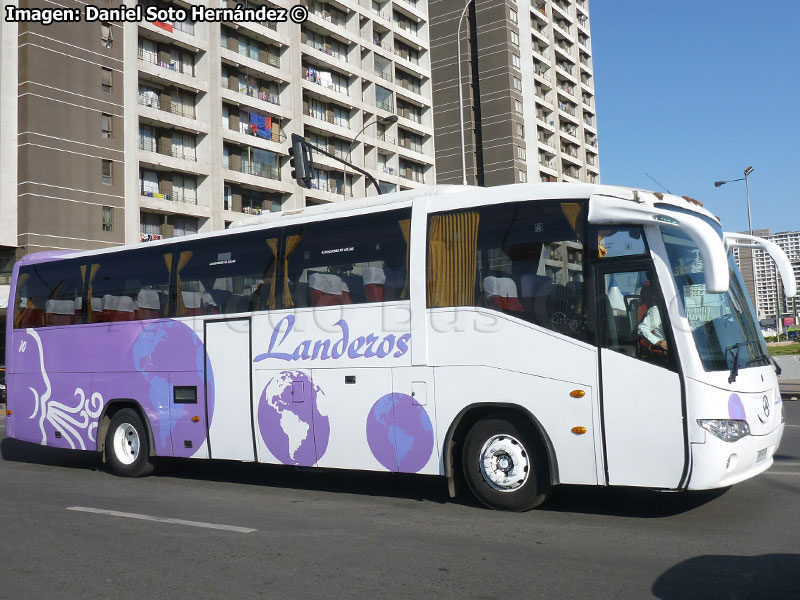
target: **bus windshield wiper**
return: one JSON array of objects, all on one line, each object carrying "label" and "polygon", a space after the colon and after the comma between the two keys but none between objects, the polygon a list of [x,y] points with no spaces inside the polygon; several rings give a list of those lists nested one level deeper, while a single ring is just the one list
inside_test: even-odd
[{"label": "bus windshield wiper", "polygon": [[731,383],[735,382],[738,375],[738,366],[739,354],[742,347],[748,345],[749,342],[740,342],[725,348],[725,354],[732,353],[733,355],[733,359],[730,371],[728,382]]},{"label": "bus windshield wiper", "polygon": [[[732,362],[729,378],[729,383],[735,382],[739,371],[738,365],[739,361],[739,356],[741,348],[756,343],[754,340],[747,340],[745,341],[739,342],[730,346],[725,349],[725,356],[729,353],[733,354],[733,364]],[[748,365],[754,361],[752,360],[747,363]]]}]

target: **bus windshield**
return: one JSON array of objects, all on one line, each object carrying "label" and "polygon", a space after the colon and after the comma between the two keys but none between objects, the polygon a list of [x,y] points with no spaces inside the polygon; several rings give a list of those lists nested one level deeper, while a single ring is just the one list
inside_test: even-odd
[{"label": "bus windshield", "polygon": [[687,235],[673,228],[661,228],[681,308],[688,319],[693,337],[705,371],[731,370],[732,376],[737,369],[769,364],[768,352],[756,322],[755,313],[745,290],[745,286],[733,255],[729,253],[730,285],[728,292],[717,294],[706,291],[704,266],[698,247]]}]

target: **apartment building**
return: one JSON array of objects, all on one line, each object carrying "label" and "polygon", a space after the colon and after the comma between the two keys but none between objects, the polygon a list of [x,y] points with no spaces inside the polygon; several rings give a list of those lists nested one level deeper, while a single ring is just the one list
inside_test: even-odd
[{"label": "apartment building", "polygon": [[[759,319],[773,320],[779,314],[784,325],[795,324],[800,316],[800,303],[797,298],[787,298],[774,262],[768,254],[761,250],[744,250],[736,249],[736,257],[747,283],[747,272],[752,271],[752,288],[748,290],[751,294]],[[774,242],[786,253],[792,264],[795,278],[800,282],[800,231],[784,232],[771,234],[769,230],[756,230],[753,234]],[[752,259],[748,260],[751,252]],[[748,263],[753,264],[750,269]]]},{"label": "apartment building", "polygon": [[463,110],[467,183],[487,186],[532,181],[575,181],[600,182],[588,0],[469,0],[429,0],[436,151],[436,170],[438,183],[461,183],[462,164],[457,71],[458,25],[463,9],[467,10],[461,28]]},{"label": "apartment building", "polygon": [[[385,192],[434,183],[433,119],[427,6],[425,0],[301,0],[310,13],[305,23],[227,22],[56,23],[49,25],[1,22],[0,27],[0,152],[5,167],[0,171],[0,280],[5,287],[13,260],[26,253],[44,250],[94,249],[224,228],[245,216],[377,194],[364,178],[329,158],[315,154],[312,189],[300,189],[290,177],[288,137],[295,132],[338,157],[346,157],[372,174]],[[245,7],[292,7],[290,0],[244,0]],[[49,7],[45,0],[20,0],[20,8]],[[83,10],[84,2],[64,0],[63,7]],[[163,6],[191,7],[187,2],[158,3]],[[194,3],[217,7],[219,0]],[[121,1],[111,0],[105,7],[118,7]]]}]

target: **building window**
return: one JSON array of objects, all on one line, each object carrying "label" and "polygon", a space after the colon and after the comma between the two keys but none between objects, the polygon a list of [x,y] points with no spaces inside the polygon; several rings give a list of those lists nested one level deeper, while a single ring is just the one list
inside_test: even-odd
[{"label": "building window", "polygon": [[109,68],[101,67],[101,77],[102,91],[106,93],[112,93],[112,70]]},{"label": "building window", "polygon": [[519,47],[519,35],[517,32],[511,31],[511,42],[515,47]]},{"label": "building window", "polygon": [[112,184],[112,161],[105,159],[101,159],[102,165],[102,183],[108,185]]},{"label": "building window", "polygon": [[513,77],[513,85],[514,89],[520,92],[522,92],[522,85],[521,80],[517,77]]},{"label": "building window", "polygon": [[113,231],[113,211],[112,207],[104,206],[102,208],[102,231],[109,232]]},{"label": "building window", "polygon": [[515,112],[519,114],[523,114],[523,103],[519,100],[515,99],[514,101],[515,105]]},{"label": "building window", "polygon": [[515,123],[516,129],[516,135],[519,137],[524,137],[524,125],[520,123]]},{"label": "building window", "polygon": [[525,170],[521,169],[519,171],[519,183],[523,183],[527,182],[527,173]]},{"label": "building window", "polygon": [[516,55],[517,54],[512,54],[512,67],[517,70],[521,70],[521,61],[520,56]]},{"label": "building window", "polygon": [[109,48],[111,47],[113,39],[111,23],[107,22],[101,22],[101,42],[104,47]]},{"label": "building window", "polygon": [[103,138],[111,139],[112,135],[112,116],[105,113],[101,113],[101,134]]},{"label": "building window", "polygon": [[512,23],[518,23],[518,16],[517,11],[513,9],[509,9],[509,18]]},{"label": "building window", "polygon": [[521,146],[517,146],[517,152],[516,150],[517,158],[518,160],[525,161],[526,159],[526,150],[525,148]]}]

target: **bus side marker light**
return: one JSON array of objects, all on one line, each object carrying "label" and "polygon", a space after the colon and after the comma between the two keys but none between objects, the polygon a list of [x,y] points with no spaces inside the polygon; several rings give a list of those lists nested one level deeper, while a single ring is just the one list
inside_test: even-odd
[{"label": "bus side marker light", "polygon": [[193,416],[191,420],[192,420],[193,423],[198,423],[200,421],[200,417],[198,416]]},{"label": "bus side marker light", "polygon": [[578,389],[570,392],[570,396],[573,398],[583,398],[585,395],[585,391]]},{"label": "bus side marker light", "polygon": [[571,429],[572,433],[576,435],[582,435],[586,433],[587,431],[586,427],[580,426],[576,426]]},{"label": "bus side marker light", "polygon": [[7,409],[6,413],[8,417],[12,415],[12,409]]}]

